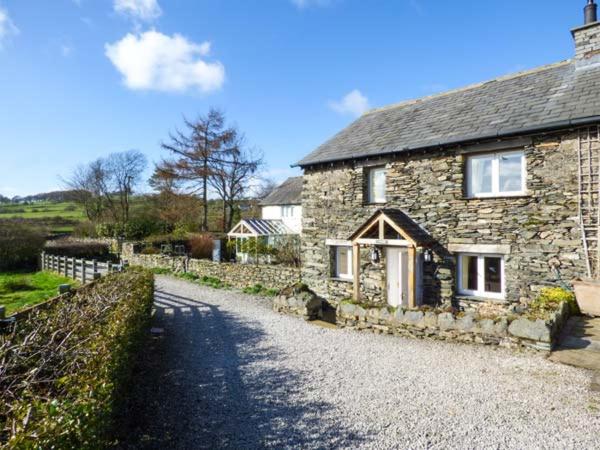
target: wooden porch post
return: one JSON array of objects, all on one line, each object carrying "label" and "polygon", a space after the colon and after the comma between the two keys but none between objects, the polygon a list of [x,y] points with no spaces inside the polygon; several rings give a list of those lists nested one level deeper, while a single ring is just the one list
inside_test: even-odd
[{"label": "wooden porch post", "polygon": [[417,285],[416,274],[416,255],[417,257],[416,249],[413,245],[408,248],[408,297],[409,308],[417,308],[417,300],[416,289]]},{"label": "wooden porch post", "polygon": [[353,284],[354,294],[354,301],[360,301],[360,245],[354,242],[353,247],[352,255],[353,261],[353,278],[354,286]]}]

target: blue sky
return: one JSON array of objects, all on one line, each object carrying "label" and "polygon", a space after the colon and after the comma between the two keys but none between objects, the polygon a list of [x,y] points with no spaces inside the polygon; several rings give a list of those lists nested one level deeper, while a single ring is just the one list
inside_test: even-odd
[{"label": "blue sky", "polygon": [[299,173],[288,167],[353,120],[362,110],[422,96],[572,57],[573,45],[569,30],[582,23],[585,0],[522,1],[353,0],[0,0],[0,193],[7,196],[32,194],[62,188],[59,175],[67,175],[75,166],[112,152],[138,148],[153,162],[164,156],[159,144],[186,116],[192,118],[214,106],[225,111],[229,119],[244,131],[249,142],[265,151],[269,175],[278,180]]}]

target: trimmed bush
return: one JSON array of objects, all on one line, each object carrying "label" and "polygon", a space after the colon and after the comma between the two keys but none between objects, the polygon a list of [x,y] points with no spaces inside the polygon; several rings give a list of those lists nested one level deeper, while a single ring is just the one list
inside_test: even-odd
[{"label": "trimmed bush", "polygon": [[35,267],[45,242],[45,236],[39,232],[21,223],[13,221],[0,221],[0,271],[5,271],[31,267]]},{"label": "trimmed bush", "polygon": [[45,251],[50,254],[58,256],[63,256],[82,259],[96,259],[104,261],[112,260],[115,257],[111,254],[109,244],[98,242],[83,241],[71,239],[59,239],[61,240],[48,241],[45,246]]},{"label": "trimmed bush", "polygon": [[107,448],[111,442],[118,416],[123,410],[136,354],[143,344],[148,327],[153,299],[153,274],[148,271],[132,269],[125,272],[108,276],[69,295],[39,306],[33,310],[27,318],[20,318],[10,334],[0,343],[0,444],[12,448],[84,448],[88,449]]},{"label": "trimmed bush", "polygon": [[211,259],[213,250],[213,237],[208,234],[196,234],[191,236],[188,240],[187,244],[189,248],[190,253],[190,257],[196,259]]}]

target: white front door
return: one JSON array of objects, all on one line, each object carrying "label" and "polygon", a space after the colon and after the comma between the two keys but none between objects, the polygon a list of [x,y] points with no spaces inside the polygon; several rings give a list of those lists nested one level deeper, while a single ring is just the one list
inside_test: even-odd
[{"label": "white front door", "polygon": [[408,306],[408,251],[404,248],[398,248],[388,247],[386,251],[387,277],[387,296],[388,304],[393,307]]}]

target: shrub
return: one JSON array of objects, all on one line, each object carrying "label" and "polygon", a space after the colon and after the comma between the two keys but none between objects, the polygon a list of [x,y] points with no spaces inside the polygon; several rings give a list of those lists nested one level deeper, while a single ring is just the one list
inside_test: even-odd
[{"label": "shrub", "polygon": [[558,310],[561,304],[565,302],[568,304],[572,314],[577,314],[579,311],[574,294],[568,290],[558,287],[551,288],[545,288],[541,290],[537,298],[530,303],[529,308],[530,315],[537,318],[548,318],[550,314]]},{"label": "shrub", "polygon": [[89,221],[83,221],[76,224],[73,229],[73,236],[81,238],[94,238],[98,236],[97,230],[95,225]]},{"label": "shrub", "polygon": [[189,248],[191,258],[200,259],[212,259],[213,245],[213,237],[208,234],[196,234],[191,236],[188,240],[187,244]]},{"label": "shrub", "polygon": [[140,253],[144,255],[153,255],[160,254],[160,250],[156,248],[152,247],[145,247]]},{"label": "shrub", "polygon": [[37,263],[40,254],[44,246],[45,238],[43,234],[19,222],[11,221],[0,221],[0,271],[13,270],[28,267],[34,267]]},{"label": "shrub", "polygon": [[162,222],[150,216],[139,216],[137,217],[131,218],[125,226],[124,235],[127,240],[140,240],[146,238],[146,237],[156,233],[160,233],[164,227]]},{"label": "shrub", "polygon": [[70,239],[61,239],[59,240],[46,242],[45,251],[53,255],[84,259],[96,259],[106,261],[110,260],[114,258],[111,254],[109,244],[100,242],[85,241]]},{"label": "shrub", "polygon": [[153,298],[153,275],[148,271],[132,270],[109,276],[68,296],[34,309],[26,319],[19,320],[10,333],[0,343],[0,427],[0,444],[12,448],[104,448],[108,447],[131,380],[131,372],[135,355],[143,343],[149,322]]}]

